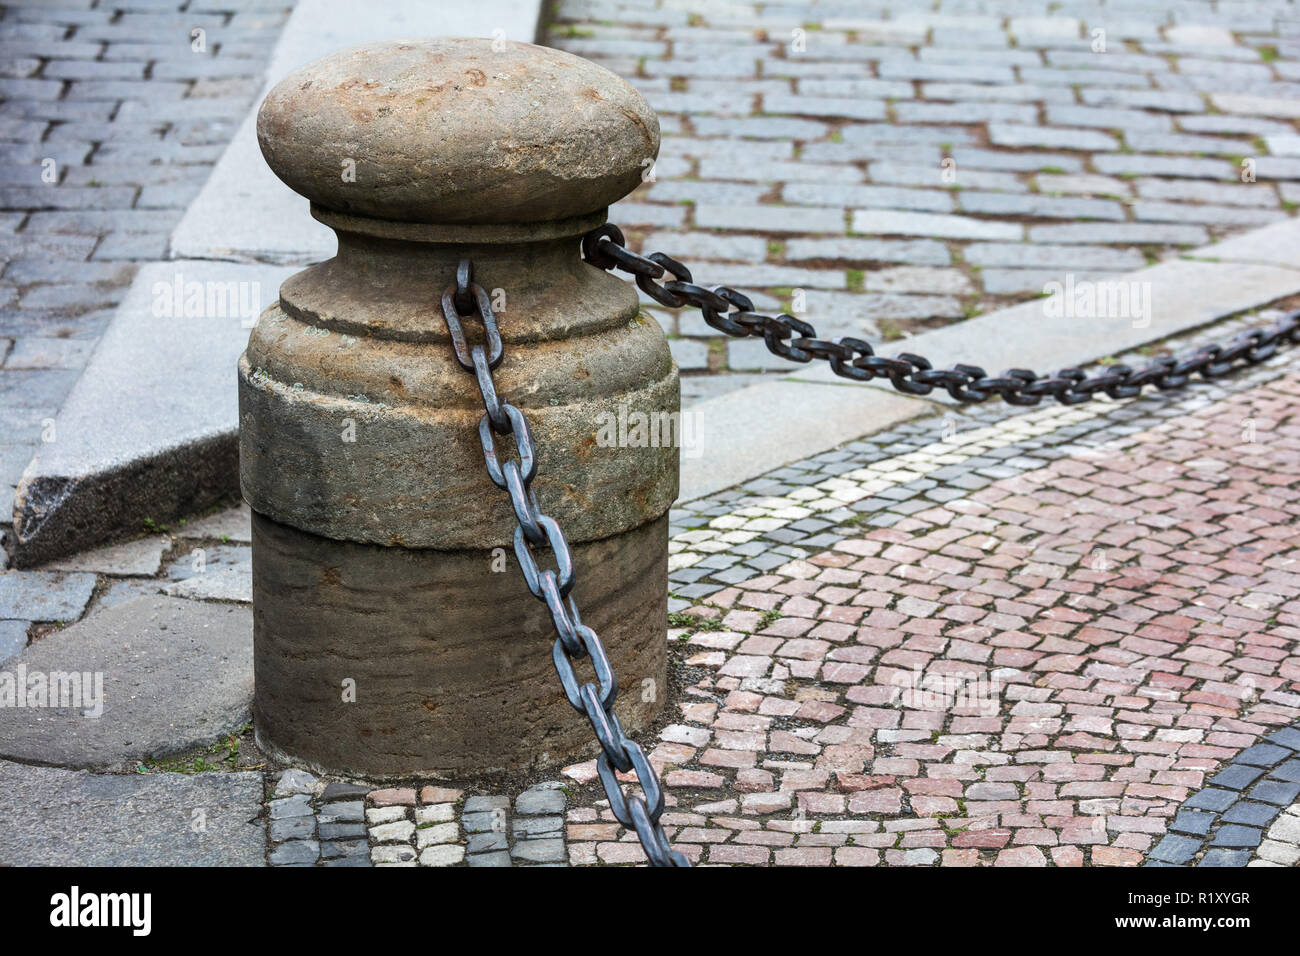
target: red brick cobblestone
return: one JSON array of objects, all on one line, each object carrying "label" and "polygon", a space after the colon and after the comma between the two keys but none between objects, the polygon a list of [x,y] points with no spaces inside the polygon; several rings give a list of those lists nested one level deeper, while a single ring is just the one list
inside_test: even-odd
[{"label": "red brick cobblestone", "polygon": [[[842,541],[830,549],[717,593],[693,610],[705,628],[669,632],[687,643],[688,687],[650,760],[665,774],[671,805],[664,817],[675,846],[696,862],[764,865],[1135,866],[1161,837],[1180,804],[1245,747],[1300,718],[1300,534],[1300,374],[1223,398],[1144,432],[1082,451]],[[615,841],[600,827],[608,809],[570,809],[568,833],[571,860],[641,860],[628,832]],[[592,765],[577,765],[568,775],[589,780]]]}]

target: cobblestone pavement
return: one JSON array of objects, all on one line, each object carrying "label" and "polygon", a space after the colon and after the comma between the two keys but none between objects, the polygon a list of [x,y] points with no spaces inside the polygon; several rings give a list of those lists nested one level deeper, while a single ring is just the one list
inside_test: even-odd
[{"label": "cobblestone pavement", "polygon": [[[654,731],[641,736],[668,789],[667,827],[676,846],[698,863],[767,865],[1297,865],[1300,861],[1300,582],[1293,567],[1300,550],[1300,380],[1294,353],[1285,352],[1262,366],[1215,384],[1130,401],[1029,409],[936,407],[936,414],[789,466],[672,512],[670,636],[673,699]],[[469,866],[635,864],[643,859],[635,838],[613,821],[589,761],[516,783],[419,781],[383,789],[268,771],[267,850],[271,865]],[[232,509],[38,571],[0,574],[0,619],[15,617],[7,656],[52,627],[147,593],[246,603],[250,600],[247,511]],[[1269,312],[1223,322],[1171,345],[1179,350],[1277,317]]]},{"label": "cobblestone pavement", "polygon": [[[1300,377],[1293,357],[1284,355],[1238,380],[1133,402],[1022,410],[993,407],[936,415],[793,465],[674,513],[670,644],[682,687],[649,754],[670,793],[665,823],[677,849],[706,864],[981,866],[1300,865],[1300,579],[1293,568],[1300,549]],[[588,761],[518,794],[418,785],[381,790],[285,792],[275,801],[304,819],[273,834],[271,860],[363,865],[362,816],[374,865],[630,864],[644,861],[634,836],[614,822]],[[351,829],[326,828],[340,817],[333,800],[346,800]],[[1220,337],[1243,323],[1229,321],[1203,336]]]},{"label": "cobblestone pavement", "polygon": [[13,489],[41,439],[49,440],[53,418],[141,261],[163,259],[169,233],[201,185],[258,93],[261,73],[292,2],[284,0],[32,0],[0,6],[0,258],[5,262],[0,278],[0,534],[12,521]]},{"label": "cobblestone pavement", "polygon": [[[1245,3],[1043,0],[940,0],[933,4],[700,2],[696,0],[560,0],[547,42],[603,64],[631,80],[659,111],[664,138],[653,180],[611,210],[611,220],[626,226],[634,248],[659,250],[687,261],[699,281],[754,290],[759,310],[783,308],[813,323],[824,338],[846,334],[888,339],[1040,294],[1048,281],[1124,273],[1231,232],[1292,215],[1300,202],[1300,13],[1282,0]],[[758,340],[726,341],[697,315],[654,311],[673,339],[686,398],[715,394],[782,366]]]},{"label": "cobblestone pavement", "polygon": [[[1300,860],[1300,580],[1294,570],[1300,497],[1300,375],[1289,352],[1254,371],[1182,394],[1068,408],[949,410],[806,460],[673,512],[670,641],[677,692],[646,746],[666,780],[669,836],[695,862],[724,865],[1296,865]],[[616,54],[660,100],[669,136],[656,182],[614,219],[682,235],[648,243],[684,255],[714,256],[705,279],[757,285],[777,266],[789,287],[766,286],[765,308],[804,288],[817,309],[860,303],[860,321],[881,332],[923,323],[943,295],[967,309],[1018,291],[988,285],[999,272],[1123,271],[1235,224],[1225,220],[1144,221],[1167,232],[1147,232],[1137,209],[1162,201],[1207,217],[1226,207],[1285,215],[1293,171],[1271,131],[1295,128],[1278,101],[1294,96],[1286,26],[1263,21],[1266,4],[1230,11],[1196,3],[1144,34],[1141,5],[1128,5],[1104,71],[1068,57],[1095,25],[1082,13],[1069,43],[1057,35],[1075,7],[1026,5],[997,18],[1005,60],[978,24],[927,21],[921,46],[901,25],[841,30],[840,53],[799,64],[765,39],[785,78],[758,52],[740,73],[754,19],[806,25],[809,8],[733,5],[727,15],[625,4],[560,8],[616,24],[576,25],[563,42],[633,43]],[[272,865],[458,866],[636,864],[644,859],[634,837],[613,820],[591,761],[518,785],[416,781],[382,790],[293,771],[268,775],[267,858]],[[45,631],[147,592],[246,604],[250,594],[247,512],[233,509],[37,571],[0,574],[0,663]],[[130,267],[126,236],[164,237],[169,226],[127,228],[151,183],[128,181],[132,202],[90,212],[31,206],[6,214],[16,249],[33,224],[65,222],[41,239],[44,260]],[[183,144],[184,110],[232,77],[214,74],[161,101],[158,164],[150,135],[89,141],[81,191],[89,196],[95,165],[172,173],[215,160],[218,143]],[[1054,90],[1068,90],[1075,107],[1166,117],[1166,135],[1258,145],[1260,182],[1236,182],[1236,156],[1183,142],[1184,153],[1072,119],[1062,145],[1045,153],[1000,139],[1056,130]],[[56,278],[10,286],[0,337],[55,342],[91,342],[111,303],[40,302],[66,286]],[[1042,231],[1051,215],[975,210],[973,196],[1119,203],[1125,218],[1073,224],[1103,231],[1071,238]],[[152,90],[150,80],[56,78],[58,60],[37,57],[30,74],[3,80],[5,120],[20,89],[45,90],[52,117],[78,88]],[[166,3],[163,14],[67,8],[62,40],[132,24],[147,45],[193,13]],[[28,438],[72,369],[5,368],[1,397],[30,396]],[[7,157],[86,121],[106,129],[153,111],[124,95],[101,118],[45,120],[40,139],[8,142]],[[974,126],[899,106],[962,105],[1032,105],[1038,122],[990,108]],[[1047,177],[1111,177],[1131,203],[1043,185]],[[762,209],[764,229],[801,223],[769,247],[744,209],[776,199],[802,210],[783,220]],[[780,118],[775,82],[788,95],[833,99],[836,114]],[[888,180],[909,167],[933,172],[949,144],[958,163],[956,184]],[[939,239],[890,232],[858,210],[940,216],[907,224]],[[797,185],[855,189],[842,204],[798,199]],[[852,182],[795,179],[805,164],[856,172]],[[807,48],[835,34],[834,11],[821,6]],[[7,9],[4,23],[40,27],[46,8]],[[712,346],[683,327],[677,356]],[[652,73],[670,44],[681,74]],[[695,245],[712,226],[729,256]],[[722,33],[742,52],[733,60],[709,46]],[[845,226],[867,221],[887,238],[858,238]],[[117,278],[88,278],[83,286],[113,296]],[[859,56],[873,35],[898,55]],[[1218,341],[1244,322],[1224,322],[1203,335]],[[886,117],[911,141],[882,140]],[[1174,94],[1195,96],[1202,105],[1178,112]],[[108,38],[86,63],[107,63]],[[876,83],[900,83],[912,93],[891,95]]]}]

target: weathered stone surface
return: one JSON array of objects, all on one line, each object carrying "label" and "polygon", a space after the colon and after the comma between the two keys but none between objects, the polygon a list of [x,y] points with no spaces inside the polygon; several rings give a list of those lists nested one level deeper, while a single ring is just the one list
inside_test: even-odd
[{"label": "weathered stone surface", "polygon": [[318,841],[297,839],[282,844],[274,848],[267,858],[272,865],[301,864],[314,864],[319,857],[320,849]]},{"label": "weathered stone surface", "polygon": [[[455,772],[526,768],[553,763],[592,745],[590,731],[559,692],[549,651],[553,640],[548,612],[519,582],[490,573],[491,553],[418,550],[330,541],[273,522],[255,513],[253,546],[257,689],[254,720],[259,743],[273,753],[288,753],[296,765],[376,777],[443,776]],[[582,620],[600,634],[623,686],[640,690],[645,679],[665,688],[666,543],[667,516],[632,532],[573,547],[577,579],[582,581]],[[616,712],[628,732],[647,725],[661,708],[664,694],[620,693]],[[356,681],[356,702],[343,702],[343,679]]]},{"label": "weathered stone surface", "polygon": [[46,566],[48,570],[97,572],[121,576],[153,576],[160,569],[163,552],[170,548],[170,541],[166,537],[153,536],[93,550],[70,556]]},{"label": "weathered stone surface", "polygon": [[[173,258],[214,259],[306,264],[329,257],[337,246],[331,231],[310,217],[306,200],[289,190],[260,159],[256,133],[256,111],[250,111],[201,191],[171,235],[170,252]],[[476,0],[471,4],[430,3],[426,0],[389,0],[369,7],[361,17],[354,8],[333,0],[298,0],[267,68],[268,88],[298,67],[349,45],[403,36],[495,37],[503,34],[511,40],[531,40],[535,36],[541,0]],[[230,215],[230,209],[240,209],[240,215]]]},{"label": "weathered stone surface", "polygon": [[566,859],[565,847],[563,839],[553,838],[543,838],[518,841],[511,850],[512,857],[525,861],[541,863],[560,862]]},{"label": "weathered stone surface", "polygon": [[[261,823],[262,777],[258,772],[233,773],[103,775],[0,761],[0,866],[264,866],[264,831]],[[203,811],[204,827],[197,832],[193,826],[195,810]]]},{"label": "weathered stone surface", "polygon": [[57,621],[74,620],[80,616],[91,596],[95,582],[95,575],[87,573],[8,571],[0,574],[0,619],[26,621]]},{"label": "weathered stone surface", "polygon": [[536,788],[524,792],[517,797],[515,807],[517,814],[551,814],[563,812],[566,804],[566,796],[563,791],[555,788],[544,789]]},{"label": "weathered stone surface", "polygon": [[312,795],[319,780],[315,776],[300,769],[291,768],[283,771],[276,783],[274,795],[280,797],[296,794]]},{"label": "weathered stone surface", "polygon": [[93,769],[132,767],[145,757],[162,758],[193,750],[237,729],[248,721],[252,688],[251,622],[249,610],[226,605],[208,605],[159,596],[138,598],[92,616],[31,645],[6,667],[10,671],[23,664],[29,674],[78,673],[102,674],[102,715],[83,717],[84,706],[60,708],[0,707],[0,757],[42,764]]},{"label": "weathered stone surface", "polygon": [[243,564],[232,567],[214,570],[191,576],[164,589],[165,593],[173,596],[200,600],[223,601],[246,603],[252,602],[252,573],[250,564]]},{"label": "weathered stone surface", "polygon": [[[369,43],[329,55],[287,76],[267,97],[259,113],[258,139],[269,166],[292,188],[325,209],[373,218],[428,223],[517,223],[556,219],[599,211],[640,184],[644,160],[653,160],[659,149],[658,119],[642,96],[615,74],[570,54],[529,44],[470,39],[432,38]],[[355,157],[355,183],[339,174],[341,158]]]},{"label": "weathered stone surface", "polygon": [[[488,477],[476,432],[483,411],[475,380],[456,363],[445,327],[417,333],[428,325],[428,275],[454,276],[458,247],[448,246],[414,261],[377,265],[371,276],[384,276],[381,289],[337,259],[305,271],[284,284],[281,304],[301,319],[274,308],[259,324],[239,365],[241,486],[253,509],[301,529],[343,540],[432,548],[510,547],[516,522],[509,507],[464,507],[467,502],[505,502]],[[670,415],[678,409],[678,376],[659,325],[640,316],[630,288],[580,262],[562,244],[549,244],[511,267],[517,247],[489,246],[474,261],[484,284],[507,289],[512,319],[501,321],[507,357],[495,373],[496,387],[524,412],[540,456],[535,488],[542,510],[559,521],[571,543],[625,531],[666,511],[676,495],[675,448],[667,441],[643,447],[603,441],[602,424],[634,412]],[[358,338],[357,317],[371,313],[391,330]],[[557,296],[556,276],[583,307],[577,310]],[[411,333],[434,340],[416,347],[403,339]]]},{"label": "weathered stone surface", "polygon": [[309,839],[316,835],[316,822],[313,816],[306,815],[294,817],[287,817],[269,820],[269,836],[272,841],[279,842],[290,840]]},{"label": "weathered stone surface", "polygon": [[15,656],[27,646],[27,640],[28,622],[15,620],[0,620],[0,664]]},{"label": "weathered stone surface", "polygon": [[321,800],[326,802],[344,800],[363,797],[370,789],[362,785],[339,782],[332,782],[327,785],[322,795]]},{"label": "weathered stone surface", "polygon": [[220,540],[246,543],[251,541],[251,517],[247,504],[241,504],[234,508],[229,508],[204,518],[189,522],[176,529],[177,534],[186,538],[215,538]]}]

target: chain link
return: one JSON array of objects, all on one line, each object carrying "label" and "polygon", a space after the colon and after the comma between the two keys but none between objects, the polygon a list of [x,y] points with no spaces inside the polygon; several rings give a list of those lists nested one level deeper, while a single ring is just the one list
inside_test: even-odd
[{"label": "chain link", "polygon": [[[616,268],[634,275],[637,286],[654,300],[673,309],[689,305],[699,309],[708,325],[728,335],[761,337],[772,353],[799,363],[825,359],[836,375],[859,382],[885,377],[899,392],[926,396],[939,387],[960,403],[979,404],[996,395],[1012,405],[1035,406],[1046,398],[1068,405],[1086,402],[1100,391],[1115,399],[1137,396],[1149,384],[1163,391],[1186,386],[1195,374],[1208,381],[1232,373],[1240,362],[1251,367],[1271,358],[1283,344],[1300,343],[1300,311],[1290,313],[1266,328],[1254,328],[1240,333],[1226,343],[1201,346],[1182,359],[1161,357],[1138,369],[1116,364],[1089,378],[1080,368],[1065,368],[1050,376],[1015,368],[994,377],[978,366],[959,364],[936,370],[926,358],[908,352],[889,357],[876,355],[869,342],[848,336],[831,340],[819,339],[813,326],[788,314],[771,316],[755,312],[750,298],[723,285],[710,289],[694,284],[689,268],[659,252],[643,256],[626,248],[624,235],[617,226],[607,223],[583,236],[582,251],[585,261],[606,271]],[[674,278],[659,282],[667,272]]]},{"label": "chain link", "polygon": [[[559,524],[541,511],[531,485],[538,468],[531,431],[521,411],[499,397],[491,374],[503,358],[504,350],[488,294],[473,279],[472,263],[468,259],[460,261],[455,283],[447,288],[440,302],[458,363],[476,377],[486,411],[477,428],[489,479],[508,494],[517,522],[513,547],[529,591],[546,605],[557,637],[551,655],[569,705],[588,719],[602,750],[597,762],[599,776],[616,820],[635,831],[652,866],[690,867],[686,856],[672,849],[660,820],[665,802],[659,779],[639,745],[626,736],[613,710],[618,683],[600,637],[583,623],[571,593],[575,583],[572,553]],[[486,344],[468,345],[461,319],[474,316],[481,322]],[[580,683],[573,663],[589,657],[597,681]],[[513,436],[517,457],[502,461],[496,437]],[[642,792],[625,796],[616,775],[632,772]],[[540,567],[533,549],[549,549],[556,563],[555,570]]]}]

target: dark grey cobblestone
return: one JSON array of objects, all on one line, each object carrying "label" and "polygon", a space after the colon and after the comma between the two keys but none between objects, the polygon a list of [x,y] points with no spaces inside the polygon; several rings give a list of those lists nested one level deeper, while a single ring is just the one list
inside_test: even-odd
[{"label": "dark grey cobblestone", "polygon": [[[0,366],[0,416],[15,408],[38,407],[52,417],[70,388],[113,307],[119,302],[140,261],[163,258],[168,236],[254,99],[269,55],[291,4],[290,0],[222,0],[200,4],[187,0],[124,0],[120,3],[31,3],[0,6],[0,46],[8,75],[0,81],[0,254],[7,263],[0,275],[0,338],[14,340],[13,350]],[[12,474],[0,475],[0,538],[12,520]],[[39,445],[37,436],[13,436],[28,459]],[[193,51],[190,31],[197,26],[206,30],[206,51]]]},{"label": "dark grey cobblestone", "polygon": [[[687,11],[655,1],[563,0],[556,5],[548,41],[621,72],[644,92],[661,115],[665,134],[656,178],[610,212],[636,248],[659,250],[684,259],[701,282],[742,287],[793,311],[793,289],[833,288],[829,276],[790,282],[784,267],[812,262],[840,275],[849,291],[843,299],[808,301],[807,315],[825,336],[917,330],[1033,296],[1068,273],[1093,279],[1132,270],[1184,248],[1294,214],[1300,202],[1300,158],[1273,154],[1274,138],[1296,134],[1300,46],[1285,39],[1291,8],[1271,3],[1226,18],[1210,3],[1127,5],[1123,24],[1099,5],[1028,7],[1014,0],[920,10],[796,2],[769,9],[755,3]],[[875,298],[858,284],[886,263],[955,266],[970,282],[953,300],[929,298],[923,288]],[[708,390],[688,380],[767,367],[754,342],[735,343],[707,364],[679,345],[688,398],[706,397],[749,382],[732,374]],[[673,336],[715,341],[719,334],[693,316],[670,316],[646,300]],[[915,213],[958,218],[916,221],[916,241],[875,238]],[[1013,226],[997,254],[979,236]],[[1256,161],[1255,182],[1242,182],[1241,158]],[[1093,50],[1095,28],[1105,30],[1105,50]],[[1209,42],[1179,42],[1179,36],[1211,36]],[[664,236],[656,225],[671,221],[675,232]],[[802,31],[802,48],[791,45],[795,27]]]},{"label": "dark grey cobblestone", "polygon": [[1202,788],[1185,800],[1169,826],[1169,833],[1150,851],[1146,865],[1214,866],[1297,865],[1300,859],[1300,782],[1288,782],[1292,767],[1300,769],[1300,725],[1275,731],[1263,741],[1241,751]]}]

